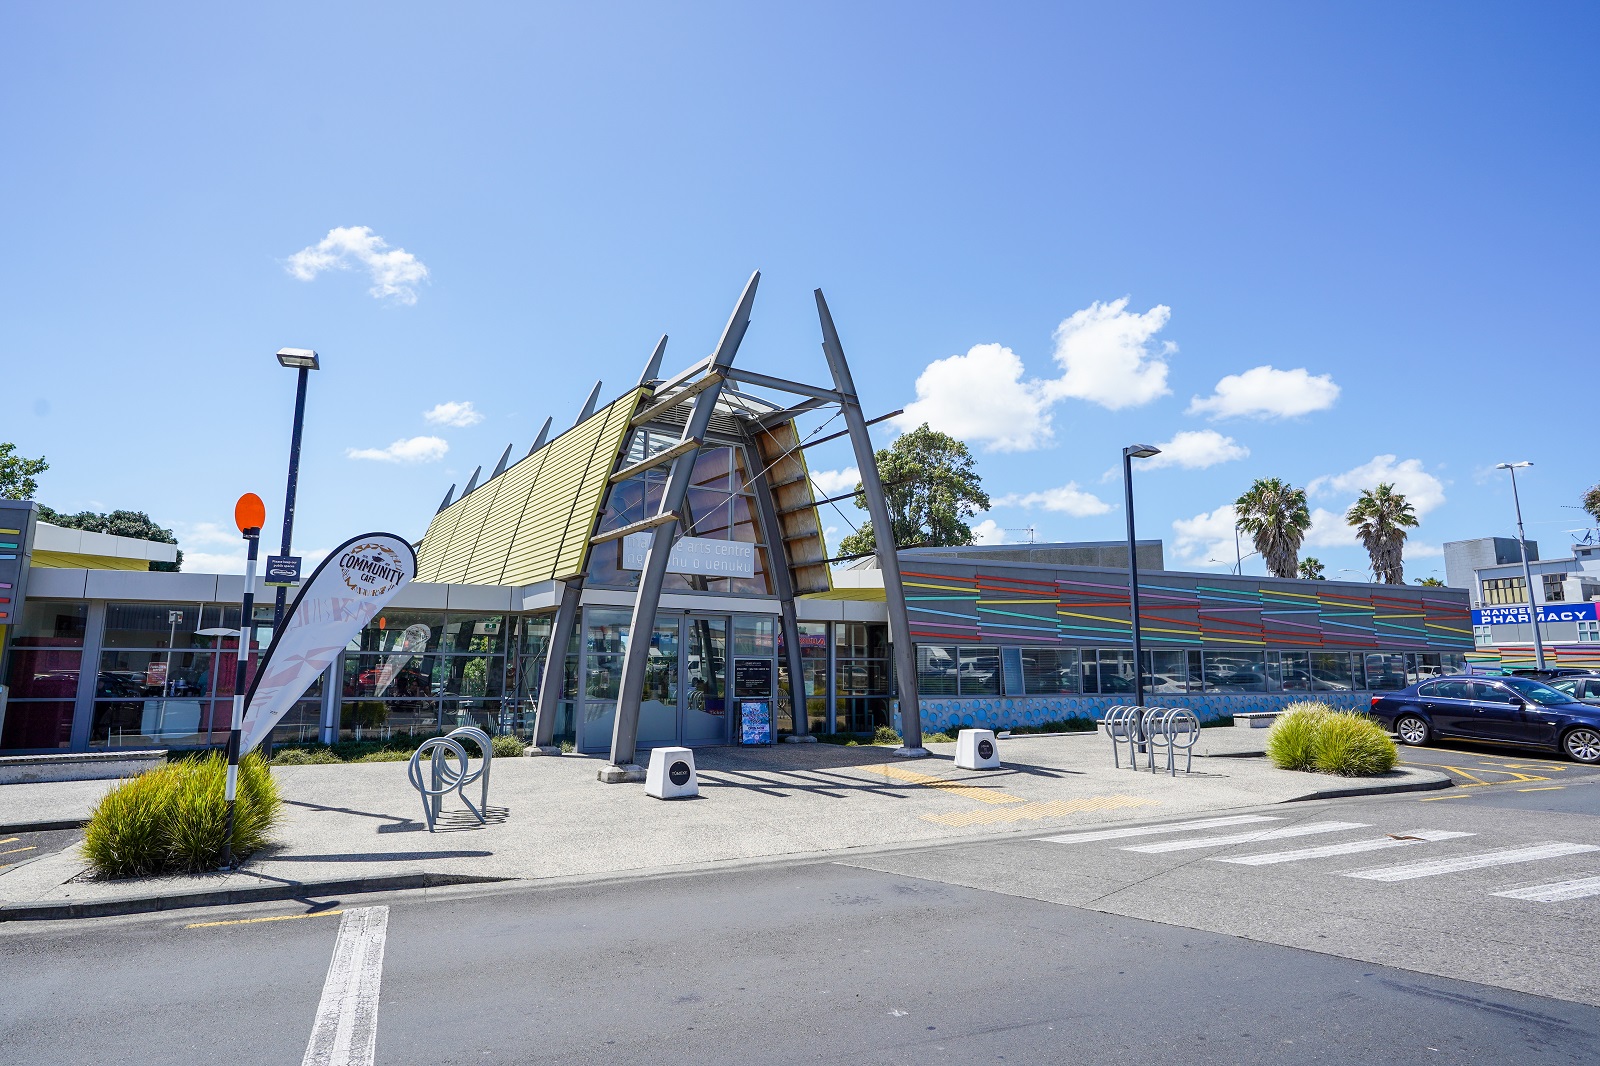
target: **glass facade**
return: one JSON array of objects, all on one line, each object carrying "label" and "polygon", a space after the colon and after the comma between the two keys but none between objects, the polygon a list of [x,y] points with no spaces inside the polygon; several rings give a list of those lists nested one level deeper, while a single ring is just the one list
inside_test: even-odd
[{"label": "glass facade", "polygon": [[[1465,656],[1457,653],[1353,652],[1270,650],[1159,650],[1144,652],[1143,681],[1146,694],[1379,691],[1402,688],[1423,678],[1464,670]],[[918,644],[916,650],[920,695],[926,698],[1077,694],[1122,695],[1134,692],[1133,653],[1124,649],[1046,649],[1024,646],[973,646]]]},{"label": "glass facade", "polygon": [[878,727],[890,725],[890,674],[887,626],[883,624],[844,622],[833,624],[835,639],[835,683],[834,732],[873,733]]},{"label": "glass facade", "polygon": [[88,606],[80,602],[27,601],[13,634],[6,681],[11,692],[0,737],[0,749],[41,749],[70,747],[76,697],[80,681]]}]

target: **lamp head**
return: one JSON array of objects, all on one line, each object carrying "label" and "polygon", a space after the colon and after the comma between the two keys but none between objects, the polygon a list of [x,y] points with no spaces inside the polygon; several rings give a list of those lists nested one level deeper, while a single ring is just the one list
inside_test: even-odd
[{"label": "lamp head", "polygon": [[1496,469],[1506,469],[1510,470],[1520,468],[1530,467],[1534,464],[1530,461],[1521,461],[1513,463],[1502,463],[1496,464]]},{"label": "lamp head", "polygon": [[314,350],[294,348],[282,348],[276,354],[279,364],[286,368],[317,370],[319,366],[319,360],[318,355]]},{"label": "lamp head", "polygon": [[1148,444],[1134,444],[1123,448],[1124,457],[1137,458],[1148,458],[1160,454],[1160,449]]}]

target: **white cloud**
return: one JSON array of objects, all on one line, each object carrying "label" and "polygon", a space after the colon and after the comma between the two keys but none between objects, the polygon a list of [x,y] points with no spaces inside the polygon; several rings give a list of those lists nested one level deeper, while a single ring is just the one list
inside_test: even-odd
[{"label": "white cloud", "polygon": [[1007,543],[1006,530],[998,526],[994,519],[984,519],[983,521],[971,527],[975,544],[1002,544]]},{"label": "white cloud", "polygon": [[1412,541],[1408,540],[1403,549],[1403,555],[1405,559],[1418,558],[1434,558],[1443,556],[1442,545],[1438,545]]},{"label": "white cloud", "polygon": [[1177,345],[1167,341],[1152,347],[1153,336],[1167,324],[1171,309],[1161,304],[1142,314],[1127,312],[1128,297],[1106,303],[1096,302],[1064,319],[1054,332],[1054,358],[1064,371],[1063,376],[1045,384],[1050,398],[1072,397],[1087,400],[1113,410],[1145,404],[1171,392],[1167,385],[1168,366],[1165,357],[1177,352]]},{"label": "white cloud", "polygon": [[1173,547],[1174,560],[1187,565],[1203,567],[1234,567],[1237,558],[1235,536],[1236,511],[1233,504],[1225,504],[1212,511],[1199,514],[1191,518],[1175,520],[1172,525],[1175,535]]},{"label": "white cloud", "polygon": [[431,424],[463,428],[478,424],[484,420],[484,416],[476,410],[471,401],[451,401],[438,404],[423,413],[423,418]]},{"label": "white cloud", "polygon": [[1193,397],[1186,413],[1193,415],[1204,414],[1214,419],[1235,417],[1282,418],[1298,416],[1332,407],[1341,391],[1329,373],[1313,377],[1306,369],[1280,370],[1265,364],[1239,374],[1223,376],[1211,397]]},{"label": "white cloud", "polygon": [[815,492],[818,498],[825,498],[837,496],[853,490],[860,479],[859,469],[853,466],[838,470],[810,470],[810,478]]},{"label": "white cloud", "polygon": [[1340,474],[1323,476],[1312,480],[1307,487],[1309,494],[1325,496],[1336,493],[1355,494],[1367,489],[1374,489],[1381,483],[1391,483],[1413,506],[1419,518],[1443,504],[1446,500],[1443,483],[1424,469],[1422,461],[1414,458],[1400,461],[1392,454],[1375,456],[1370,462]]},{"label": "white cloud", "polygon": [[347,456],[352,459],[369,460],[400,463],[414,463],[438,461],[448,452],[449,444],[441,438],[432,436],[418,436],[413,438],[397,440],[384,448],[347,449]]},{"label": "white cloud", "polygon": [[1311,511],[1311,523],[1302,542],[1304,547],[1320,548],[1361,547],[1354,528],[1347,524],[1343,512],[1335,512],[1319,507]]},{"label": "white cloud", "polygon": [[1142,469],[1155,469],[1175,466],[1185,469],[1203,469],[1226,462],[1244,458],[1250,455],[1249,449],[1227,436],[1212,430],[1180,431],[1171,440],[1154,445],[1161,450],[1159,455],[1138,461],[1137,466]]},{"label": "white cloud", "polygon": [[1110,505],[1091,494],[1080,490],[1076,482],[1068,482],[1065,486],[1022,494],[1012,494],[1001,497],[993,501],[994,506],[1013,506],[1029,509],[1036,508],[1065,513],[1075,517],[1086,517],[1108,513],[1111,509]]},{"label": "white cloud", "polygon": [[[182,572],[197,574],[244,574],[246,566],[246,553],[241,538],[235,533],[231,538],[240,545],[235,551],[192,552],[185,548],[182,564]],[[329,553],[329,549],[308,549],[295,552],[302,558],[302,575],[308,578],[311,572]]]},{"label": "white cloud", "polygon": [[175,525],[174,531],[179,541],[179,547],[185,550],[185,557],[187,561],[189,545],[233,548],[237,546],[243,551],[241,536],[236,529],[211,522],[181,523]]},{"label": "white cloud", "polygon": [[303,281],[311,281],[321,272],[334,269],[345,270],[361,268],[367,271],[373,284],[368,292],[376,299],[392,298],[400,303],[411,305],[417,302],[416,286],[429,278],[428,268],[414,255],[399,248],[390,249],[385,240],[364,226],[333,228],[323,240],[290,256],[284,265],[291,275]]},{"label": "white cloud", "polygon": [[968,442],[980,442],[995,451],[1023,451],[1037,448],[1051,440],[1050,401],[1041,382],[1023,382],[1024,364],[1011,349],[998,344],[982,344],[971,347],[965,355],[956,355],[930,363],[918,377],[915,385],[917,396],[893,422],[899,429],[910,431],[925,422],[935,429]]}]

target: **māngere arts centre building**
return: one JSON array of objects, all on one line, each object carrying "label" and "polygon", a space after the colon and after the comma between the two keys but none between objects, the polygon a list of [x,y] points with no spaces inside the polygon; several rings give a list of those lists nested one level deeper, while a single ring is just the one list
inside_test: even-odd
[{"label": "m\u0101ngere arts centre building", "polygon": [[[714,352],[677,373],[662,373],[664,337],[636,384],[605,397],[598,383],[567,430],[544,427],[524,454],[508,447],[488,473],[449,490],[418,545],[419,576],[366,628],[274,731],[278,743],[423,733],[470,723],[630,764],[655,745],[727,745],[892,726],[910,735],[971,725],[1000,728],[1091,716],[1130,699],[1134,674],[1125,547],[1121,543],[880,550],[843,568],[826,550],[817,500],[805,465],[808,446],[841,437],[853,447],[877,530],[888,528],[864,413],[826,303],[816,292],[824,358],[794,358],[818,379],[792,381],[736,363],[758,281],[751,278]],[[151,571],[174,547],[45,525],[31,503],[0,503],[0,669],[8,687],[0,745],[6,753],[220,745],[229,727],[242,577]],[[1369,694],[1460,669],[1474,647],[1468,590],[1165,571],[1158,541],[1138,544],[1147,703],[1187,705],[1208,719],[1313,696],[1341,706],[1366,707]],[[258,589],[257,641],[270,637],[270,589]]]}]

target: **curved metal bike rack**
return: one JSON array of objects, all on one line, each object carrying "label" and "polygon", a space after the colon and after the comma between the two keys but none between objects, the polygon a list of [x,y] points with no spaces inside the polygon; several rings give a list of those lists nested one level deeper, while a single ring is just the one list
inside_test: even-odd
[{"label": "curved metal bike rack", "polygon": [[1192,710],[1182,707],[1153,707],[1126,705],[1116,705],[1107,709],[1101,722],[1112,742],[1114,765],[1120,769],[1120,749],[1124,744],[1128,745],[1130,769],[1138,770],[1141,747],[1146,758],[1146,768],[1155,773],[1157,748],[1165,749],[1167,769],[1171,777],[1176,775],[1176,754],[1182,751],[1186,757],[1185,773],[1192,772],[1192,749],[1199,736],[1199,718]]},{"label": "curved metal bike rack", "polygon": [[[429,832],[434,831],[443,796],[454,790],[481,824],[485,824],[490,770],[492,759],[492,742],[487,733],[475,727],[462,726],[443,737],[429,738],[415,751],[408,765],[408,779],[421,796]],[[470,740],[480,748],[483,756],[482,765],[475,771],[470,770],[468,755],[460,742]],[[473,804],[464,791],[466,785],[481,781],[481,808]],[[430,771],[426,781],[421,762],[425,756],[429,759]],[[453,767],[447,761],[447,757],[456,763]]]}]

